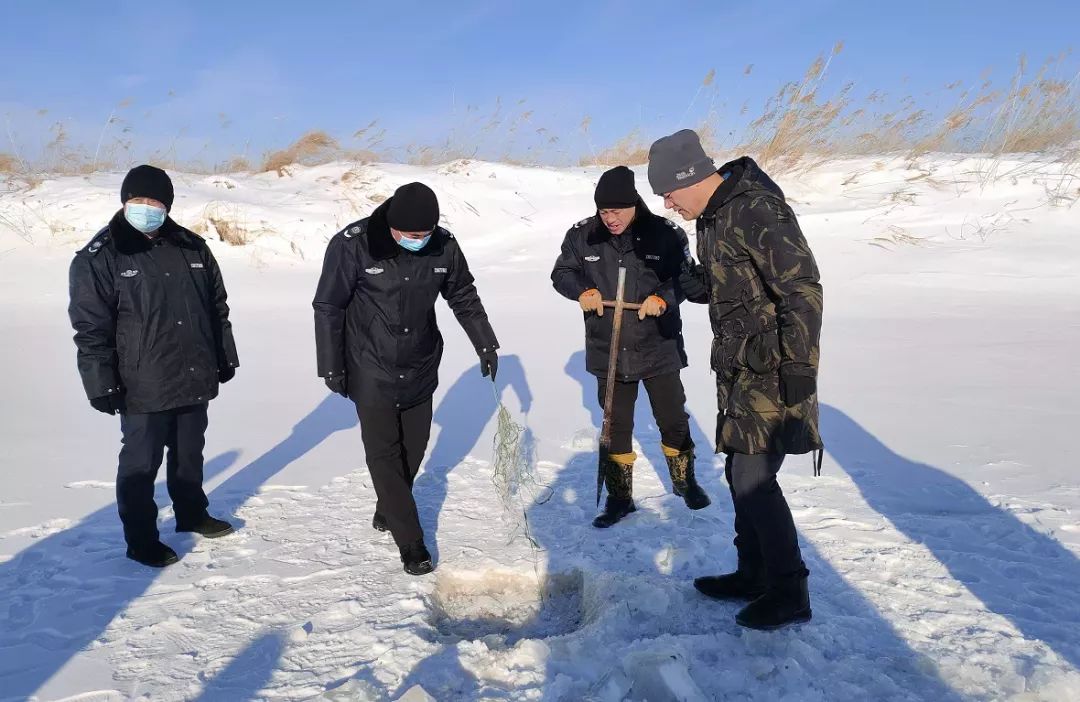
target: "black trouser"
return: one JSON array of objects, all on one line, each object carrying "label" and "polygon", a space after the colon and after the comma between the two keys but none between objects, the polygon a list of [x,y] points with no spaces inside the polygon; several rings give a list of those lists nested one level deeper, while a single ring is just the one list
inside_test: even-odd
[{"label": "black trouser", "polygon": [[154,499],[154,484],[166,447],[167,487],[178,525],[196,522],[205,516],[208,500],[203,490],[203,451],[208,420],[206,403],[159,412],[140,414],[121,414],[122,448],[120,452],[116,490],[118,509],[128,545],[136,548],[148,546],[158,541],[157,517],[158,509]]},{"label": "black trouser", "polygon": [[[685,394],[679,372],[675,371],[643,380],[663,444],[672,449],[683,451],[693,447],[689,426],[689,417],[685,410]],[[639,381],[627,382],[616,381],[613,400],[610,430],[611,434],[609,451],[613,454],[623,454],[631,452],[635,409],[639,385]],[[598,398],[602,409],[606,405],[606,378],[598,378]]]},{"label": "black trouser", "polygon": [[776,477],[785,458],[784,454],[758,454],[752,455],[731,453],[726,456],[725,473],[733,499],[735,514],[735,544],[738,554],[740,570],[764,568],[769,583],[802,574],[804,568],[796,530],[790,510]]},{"label": "black trouser", "polygon": [[400,547],[424,539],[412,490],[413,482],[423,460],[430,434],[432,418],[432,401],[430,397],[425,403],[404,410],[356,405],[368,467],[377,498],[376,512],[384,517],[396,544]]}]

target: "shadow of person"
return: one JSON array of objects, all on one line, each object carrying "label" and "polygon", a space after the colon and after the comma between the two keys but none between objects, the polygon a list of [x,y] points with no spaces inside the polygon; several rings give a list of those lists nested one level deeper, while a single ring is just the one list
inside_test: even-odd
[{"label": "shadow of person", "polygon": [[279,632],[267,632],[251,642],[231,660],[227,667],[211,678],[197,698],[195,702],[238,702],[255,699],[258,692],[269,682],[285,648],[285,637]]},{"label": "shadow of person", "polygon": [[962,584],[991,611],[1009,620],[1024,636],[1044,642],[1073,666],[1080,668],[1080,609],[1076,605],[1080,568],[1078,557],[1055,539],[1027,525],[1012,513],[991,503],[962,480],[932,466],[900,456],[839,408],[821,405],[821,427],[828,451],[849,475],[870,507],[886,518],[908,538],[927,547],[955,580]]}]

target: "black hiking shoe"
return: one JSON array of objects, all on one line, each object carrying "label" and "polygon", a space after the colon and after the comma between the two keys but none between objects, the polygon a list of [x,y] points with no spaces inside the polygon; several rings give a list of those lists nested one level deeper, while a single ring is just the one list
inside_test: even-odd
[{"label": "black hiking shoe", "polygon": [[176,530],[177,534],[186,532],[195,533],[207,538],[218,538],[233,533],[234,529],[232,525],[225,521],[214,518],[208,515],[205,515],[197,521],[189,522],[185,522],[177,521]]},{"label": "black hiking shoe", "polygon": [[384,516],[376,512],[372,519],[372,528],[379,532],[388,532],[389,528]]},{"label": "black hiking shoe", "polygon": [[163,568],[179,561],[179,557],[172,548],[159,541],[149,545],[137,547],[127,546],[126,557],[146,566],[156,568]]},{"label": "black hiking shoe", "polygon": [[733,600],[752,601],[766,593],[766,587],[764,579],[759,571],[736,570],[738,571],[726,574],[696,578],[693,583],[695,588],[704,595],[711,598],[721,600]]},{"label": "black hiking shoe", "polygon": [[744,627],[761,630],[773,630],[789,625],[809,622],[812,617],[806,575],[785,579],[772,586],[762,595],[743,608],[736,616],[736,623]]},{"label": "black hiking shoe", "polygon": [[430,555],[422,539],[411,544],[399,547],[400,555],[404,568],[405,572],[411,575],[418,576],[430,573],[435,569]]},{"label": "black hiking shoe", "polygon": [[603,512],[596,517],[592,523],[594,527],[601,528],[606,528],[610,527],[631,513],[637,510],[632,499],[619,499],[609,494],[606,499]]}]

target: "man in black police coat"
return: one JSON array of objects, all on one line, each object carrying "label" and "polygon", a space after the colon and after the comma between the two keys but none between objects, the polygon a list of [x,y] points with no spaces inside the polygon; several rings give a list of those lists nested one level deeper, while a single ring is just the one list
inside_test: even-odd
[{"label": "man in black police coat", "polygon": [[107,414],[120,414],[123,446],[119,456],[116,496],[129,558],[151,567],[163,567],[179,560],[174,550],[159,541],[153,483],[167,447],[167,490],[173,502],[177,532],[192,532],[213,538],[232,533],[232,526],[207,514],[208,500],[203,489],[203,452],[208,402],[218,395],[219,384],[232,380],[239,365],[220,268],[204,240],[167,217],[175,195],[169,175],[157,168],[143,164],[129,171],[120,189],[123,208],[75,257],[71,265],[69,317],[74,328],[79,372],[91,406]]},{"label": "man in black police coat", "polygon": [[551,276],[555,289],[565,297],[578,302],[584,314],[587,370],[598,379],[598,402],[605,405],[610,346],[613,328],[613,310],[604,311],[603,301],[616,299],[619,269],[626,268],[624,301],[642,304],[636,319],[623,319],[613,396],[609,449],[600,468],[609,494],[603,511],[592,523],[599,528],[608,528],[636,509],[632,499],[634,410],[640,383],[645,386],[659,431],[674,491],[692,511],[709,506],[710,500],[695,479],[694,452],[680,371],[687,365],[678,304],[685,298],[678,286],[678,274],[689,253],[687,236],[677,224],[650,212],[636,191],[633,171],[622,165],[603,173],[593,194],[598,213],[577,223],[567,233]]},{"label": "man in black police coat", "polygon": [[330,240],[325,256],[321,278],[313,301],[318,372],[331,390],[351,399],[356,405],[368,466],[377,497],[373,528],[392,533],[407,574],[420,575],[433,571],[411,488],[427,447],[432,419],[432,397],[438,383],[438,370],[444,342],[436,323],[435,302],[440,293],[447,301],[478,354],[482,374],[494,379],[497,369],[497,341],[475,287],[466,259],[452,233],[438,226],[439,210],[435,192],[419,182],[402,186],[369,217],[349,225]]}]

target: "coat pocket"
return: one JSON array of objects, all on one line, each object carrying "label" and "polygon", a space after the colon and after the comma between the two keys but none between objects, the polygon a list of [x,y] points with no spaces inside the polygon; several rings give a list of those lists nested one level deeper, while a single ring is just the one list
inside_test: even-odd
[{"label": "coat pocket", "polygon": [[122,372],[134,373],[138,372],[142,345],[138,329],[126,329],[122,328],[117,330],[116,337],[116,348],[119,368]]},{"label": "coat pocket", "polygon": [[743,349],[743,360],[747,368],[758,374],[774,374],[780,366],[781,358],[778,334],[776,330],[768,330],[748,338],[745,342]]},{"label": "coat pocket", "polygon": [[749,370],[741,370],[735,377],[727,403],[727,414],[732,417],[765,416],[773,415],[779,417],[784,410],[779,389],[779,375],[775,373],[759,374]]}]

